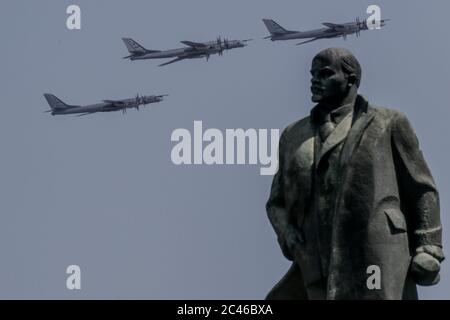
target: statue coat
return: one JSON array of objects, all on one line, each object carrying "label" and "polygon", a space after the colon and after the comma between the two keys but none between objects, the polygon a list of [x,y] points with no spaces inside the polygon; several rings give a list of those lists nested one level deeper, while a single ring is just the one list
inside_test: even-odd
[{"label": "statue coat", "polygon": [[[332,229],[330,263],[327,272],[326,299],[417,299],[417,290],[409,271],[411,260],[416,248],[423,245],[441,245],[441,226],[439,214],[439,200],[437,188],[420,149],[416,135],[405,115],[395,110],[372,106],[362,96],[358,96],[354,108],[353,123],[345,135],[340,135],[338,131],[322,149],[319,155],[314,153],[315,128],[309,116],[286,127],[281,136],[279,146],[279,169],[273,180],[270,196],[266,206],[268,216],[280,240],[287,226],[293,227],[300,236],[294,252],[288,252],[283,248],[286,258],[294,260],[293,266],[281,281],[270,292],[267,298],[306,298],[305,285],[316,280],[319,276],[309,256],[313,247],[303,222],[307,216],[317,214],[311,211],[314,170],[321,170],[321,162],[326,160],[327,154],[342,143],[338,169],[339,188],[334,199],[334,212]],[[369,267],[374,265],[379,267],[381,279],[381,288],[370,290],[367,285]]]}]

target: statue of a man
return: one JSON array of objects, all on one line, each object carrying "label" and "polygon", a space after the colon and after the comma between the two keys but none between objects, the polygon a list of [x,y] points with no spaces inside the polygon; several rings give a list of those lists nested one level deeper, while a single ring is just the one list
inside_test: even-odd
[{"label": "statue of a man", "polygon": [[317,103],[308,116],[288,126],[281,135],[279,146],[279,169],[273,180],[270,196],[266,206],[267,213],[285,257],[293,262],[289,271],[269,293],[266,299],[417,299],[416,285],[433,285],[439,281],[440,262],[444,259],[442,251],[442,230],[440,221],[438,191],[423,156],[416,136],[405,115],[395,110],[373,106],[357,93],[361,78],[361,65],[350,51],[340,48],[328,48],[316,55],[312,62],[311,75],[312,102]]}]

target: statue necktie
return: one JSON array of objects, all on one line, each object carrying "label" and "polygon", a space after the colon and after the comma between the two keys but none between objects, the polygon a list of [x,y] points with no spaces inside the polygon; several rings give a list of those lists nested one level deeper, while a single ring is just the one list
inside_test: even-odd
[{"label": "statue necktie", "polygon": [[325,122],[321,124],[321,125],[319,128],[319,133],[322,140],[323,141],[325,141],[327,137],[332,133],[335,128],[335,126],[328,114],[328,116]]}]

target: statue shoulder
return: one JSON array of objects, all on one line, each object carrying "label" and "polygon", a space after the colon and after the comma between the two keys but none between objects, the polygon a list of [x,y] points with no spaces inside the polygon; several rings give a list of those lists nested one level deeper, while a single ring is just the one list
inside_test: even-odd
[{"label": "statue shoulder", "polygon": [[311,131],[310,115],[294,122],[290,124],[282,131],[280,140],[284,141],[292,139],[294,137],[299,137],[303,134],[307,132]]},{"label": "statue shoulder", "polygon": [[407,116],[402,112],[398,110],[393,108],[387,107],[378,106],[370,104],[369,107],[375,115],[376,116],[385,120],[390,121],[394,121],[399,118],[403,119]]}]

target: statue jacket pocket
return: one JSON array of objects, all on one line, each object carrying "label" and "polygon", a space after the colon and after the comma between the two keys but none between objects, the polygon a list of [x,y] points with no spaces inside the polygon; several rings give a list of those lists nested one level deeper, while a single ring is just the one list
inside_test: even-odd
[{"label": "statue jacket pocket", "polygon": [[388,208],[383,210],[386,215],[388,220],[389,227],[391,231],[392,234],[403,233],[407,231],[407,227],[404,215],[403,214],[399,209],[393,208]]}]

